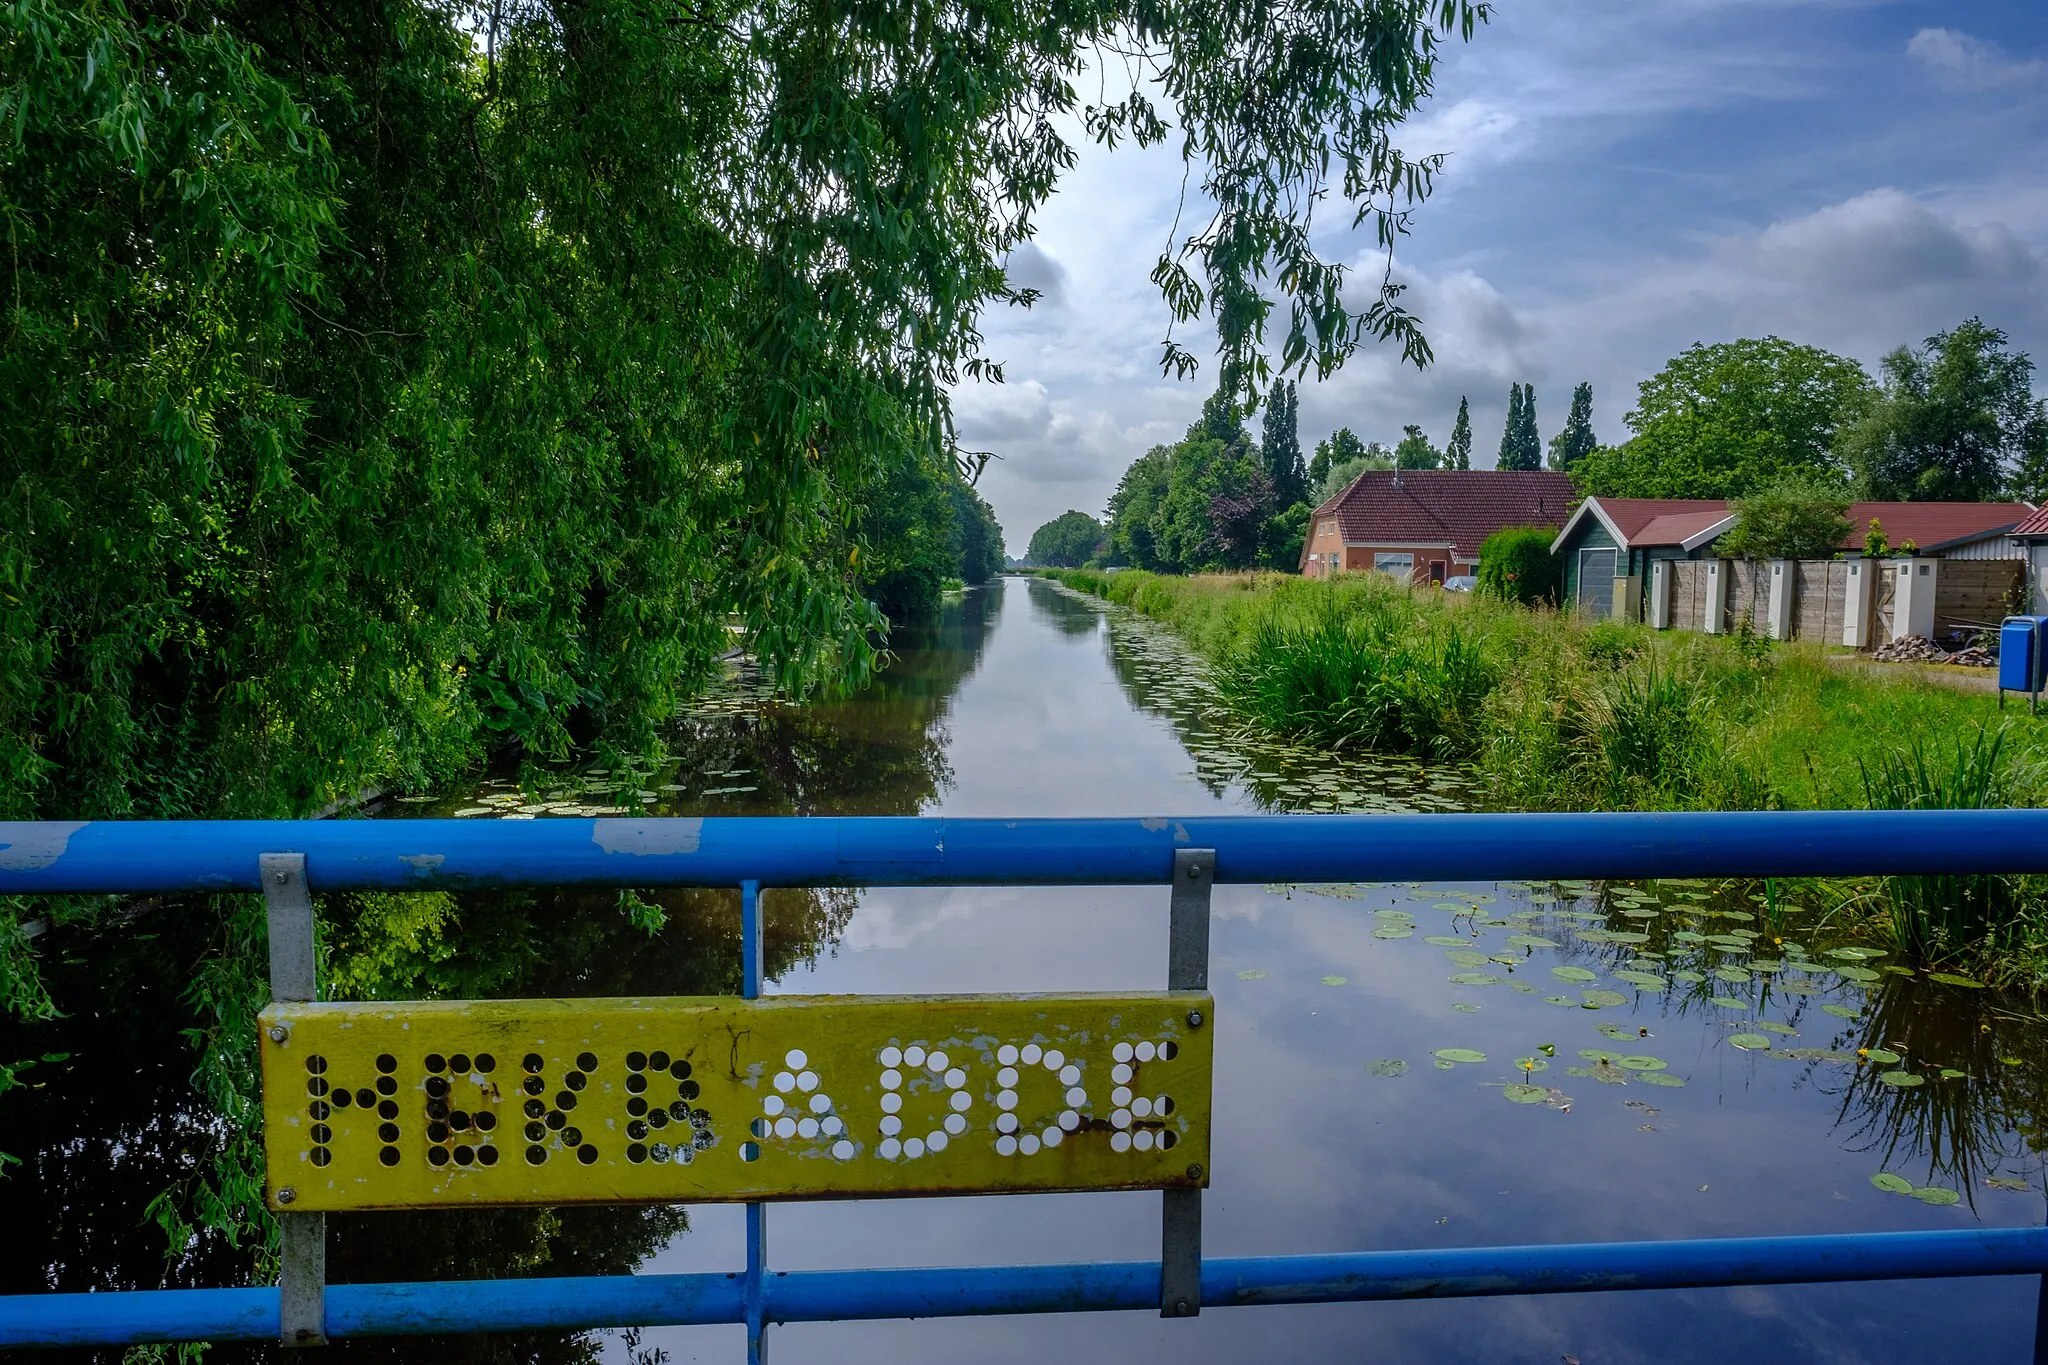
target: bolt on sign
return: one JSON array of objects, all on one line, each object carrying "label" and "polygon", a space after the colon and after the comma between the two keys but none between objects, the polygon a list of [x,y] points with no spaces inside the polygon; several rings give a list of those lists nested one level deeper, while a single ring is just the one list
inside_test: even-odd
[{"label": "bolt on sign", "polygon": [[1201,991],[1120,995],[687,998],[552,1001],[274,1004],[259,1016],[269,1200],[273,1207],[305,1212],[486,1205],[723,1201],[860,1196],[1205,1187],[1209,1165],[1213,999]]}]

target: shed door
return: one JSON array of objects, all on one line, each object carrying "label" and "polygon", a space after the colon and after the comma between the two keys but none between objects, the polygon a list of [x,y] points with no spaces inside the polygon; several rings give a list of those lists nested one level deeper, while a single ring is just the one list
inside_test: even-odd
[{"label": "shed door", "polygon": [[1612,614],[1613,583],[1616,563],[1616,551],[1612,548],[1580,550],[1577,599],[1578,610],[1583,614],[1598,618],[1606,618]]}]

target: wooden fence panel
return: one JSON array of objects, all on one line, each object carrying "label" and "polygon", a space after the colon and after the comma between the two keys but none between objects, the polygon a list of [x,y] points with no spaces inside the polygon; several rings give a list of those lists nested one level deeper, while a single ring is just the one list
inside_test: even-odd
[{"label": "wooden fence panel", "polygon": [[2009,610],[2009,603],[2024,576],[2024,562],[2016,560],[1944,560],[1937,569],[1934,618],[1934,634],[1938,640],[1955,631],[1995,629]]},{"label": "wooden fence panel", "polygon": [[1695,561],[1672,561],[1670,569],[1674,576],[1672,587],[1673,598],[1672,623],[1678,629],[1703,633],[1706,628],[1706,564]]},{"label": "wooden fence panel", "polygon": [[1794,638],[1836,644],[1841,640],[1847,589],[1846,563],[1838,560],[1819,561],[1809,560],[1795,563],[1794,604]]}]

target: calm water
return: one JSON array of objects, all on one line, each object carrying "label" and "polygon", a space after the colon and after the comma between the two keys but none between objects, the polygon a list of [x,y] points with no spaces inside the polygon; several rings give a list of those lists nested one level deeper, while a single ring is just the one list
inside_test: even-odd
[{"label": "calm water", "polygon": [[[1217,888],[1211,977],[1218,1004],[1214,1182],[1205,1204],[1211,1255],[2031,1224],[2044,1216],[2036,1145],[2048,1117],[2039,1022],[1978,992],[1892,971],[1792,908],[1775,922],[1751,885],[1486,885]],[[967,596],[859,699],[798,710],[733,686],[678,718],[680,761],[661,772],[584,772],[531,802],[504,785],[397,812],[525,815],[646,807],[664,813],[1194,814],[1221,811],[1457,808],[1484,795],[1408,764],[1328,762],[1233,734],[1192,660],[1156,627],[1036,581],[1008,580]],[[1138,1313],[773,1328],[776,1361],[1349,1359],[1440,1361],[2025,1360],[2038,1283],[2019,1279],[1210,1311],[1188,1323]],[[221,1127],[189,1091],[183,983],[222,931],[202,908],[168,905],[98,937],[52,935],[50,973],[69,1019],[6,1046],[73,1054],[43,1069],[47,1087],[0,1102],[0,1147],[26,1158],[1,1187],[0,1291],[232,1281],[241,1253],[200,1236],[164,1275],[164,1240],[143,1215],[153,1191],[197,1174]],[[970,889],[770,897],[772,990],[790,993],[1148,989],[1164,985],[1164,889]],[[727,894],[664,893],[667,924],[652,940],[626,925],[609,896],[527,896],[463,902],[454,957],[408,968],[415,990],[492,995],[727,991],[737,984],[736,908]],[[1125,1193],[778,1206],[770,1212],[770,1263],[787,1269],[1156,1257],[1159,1197]],[[728,1269],[744,1262],[739,1210],[698,1208],[335,1219],[334,1279]],[[598,1338],[350,1345],[344,1353],[414,1359],[742,1358],[739,1329],[686,1328]],[[1919,1197],[1872,1186],[1887,1171]]]}]

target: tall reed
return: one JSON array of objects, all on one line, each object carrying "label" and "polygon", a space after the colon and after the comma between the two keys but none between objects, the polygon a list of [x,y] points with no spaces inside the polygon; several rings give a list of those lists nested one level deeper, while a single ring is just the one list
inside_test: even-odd
[{"label": "tall reed", "polygon": [[[1896,950],[1924,963],[1979,958],[2011,941],[2019,932],[2028,897],[2019,877],[1987,874],[1882,877],[1870,899]],[[1957,737],[1951,753],[1930,754],[1928,745],[1917,736],[1906,747],[1860,766],[1867,808],[1892,810],[1985,809],[2011,805],[2014,795],[2004,727],[1980,729],[1968,743]]]}]

